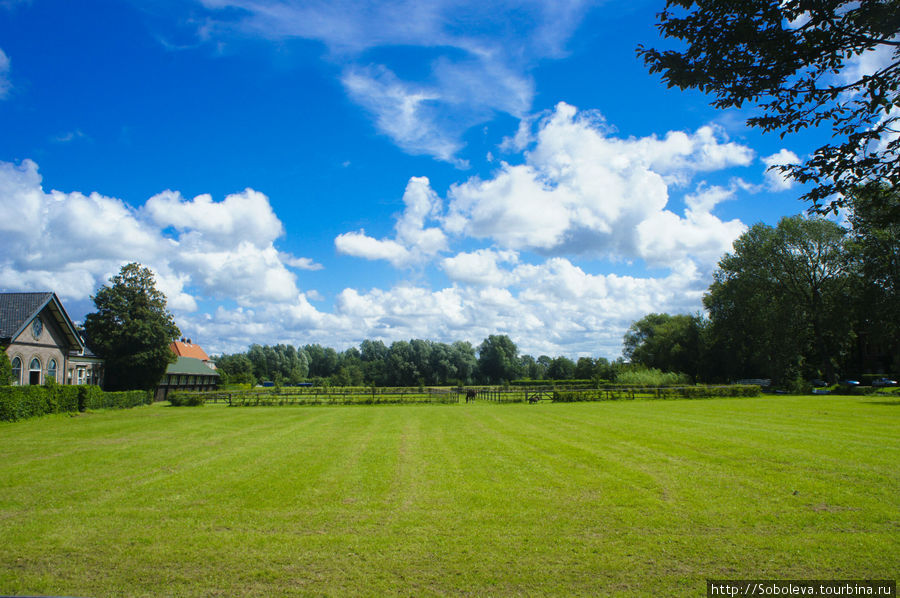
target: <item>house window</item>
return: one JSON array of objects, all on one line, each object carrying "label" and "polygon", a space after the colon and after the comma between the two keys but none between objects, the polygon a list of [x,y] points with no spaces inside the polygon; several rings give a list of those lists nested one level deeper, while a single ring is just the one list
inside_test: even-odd
[{"label": "house window", "polygon": [[53,382],[57,382],[57,363],[55,359],[51,359],[48,364],[47,378],[53,381]]},{"label": "house window", "polygon": [[84,384],[85,370],[83,367],[79,367],[78,369],[77,367],[77,383],[78,385],[82,385]]},{"label": "house window", "polygon": [[29,373],[29,385],[40,385],[41,381],[41,364],[38,358],[33,358],[30,364]]},{"label": "house window", "polygon": [[13,379],[12,381],[13,385],[21,385],[22,362],[19,357],[15,357],[12,361],[12,371]]}]

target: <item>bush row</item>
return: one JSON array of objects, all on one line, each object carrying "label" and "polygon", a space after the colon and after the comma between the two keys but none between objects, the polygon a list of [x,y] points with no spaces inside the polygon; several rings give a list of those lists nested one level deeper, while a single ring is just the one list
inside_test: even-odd
[{"label": "bush row", "polygon": [[558,391],[554,392],[553,402],[603,401],[607,400],[632,399],[638,396],[642,398],[661,399],[688,398],[686,399],[728,397],[755,397],[761,395],[761,387],[754,385],[704,386],[693,386],[658,388],[644,388],[640,387]]},{"label": "bush row", "polygon": [[529,379],[518,379],[510,382],[509,385],[513,387],[555,387],[578,388],[595,388],[600,384],[604,384],[608,381],[593,379],[577,379],[555,380],[543,379],[539,380]]},{"label": "bush row", "polygon": [[167,398],[172,406],[200,406],[204,405],[206,398],[204,394],[196,392],[184,392],[175,390],[175,391],[170,393]]},{"label": "bush row", "polygon": [[87,409],[114,408],[127,408],[148,404],[152,401],[152,394],[146,391],[105,392],[95,386],[80,386],[52,385],[50,386],[12,386],[0,387],[0,421],[16,421],[52,413],[85,411]]}]

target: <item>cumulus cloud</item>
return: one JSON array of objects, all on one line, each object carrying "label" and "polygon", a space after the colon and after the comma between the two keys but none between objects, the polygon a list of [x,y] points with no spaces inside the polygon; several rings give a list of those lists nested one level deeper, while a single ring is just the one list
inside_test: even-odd
[{"label": "cumulus cloud", "polygon": [[[489,239],[508,250],[536,250],[548,255],[583,254],[613,259],[642,259],[654,264],[669,266],[689,258],[708,261],[710,253],[721,254],[744,228],[738,221],[724,222],[710,212],[724,196],[711,200],[720,190],[698,190],[696,196],[687,198],[688,207],[681,216],[668,209],[670,190],[686,186],[697,173],[752,163],[753,150],[728,140],[722,130],[707,125],[694,132],[670,132],[665,137],[618,138],[596,113],[579,114],[575,108],[561,102],[540,124],[531,149],[525,153],[525,162],[516,166],[504,162],[492,179],[473,178],[450,188],[448,212],[444,220],[446,230],[463,235]],[[521,130],[516,137],[528,139]]]},{"label": "cumulus cloud", "polygon": [[[512,261],[504,262],[509,266],[497,280],[472,280],[473,284],[433,290],[417,286],[402,285],[391,289],[374,289],[364,293],[354,289],[345,289],[337,299],[334,316],[343,324],[333,334],[350,345],[362,338],[402,339],[407,338],[426,338],[447,342],[466,339],[476,344],[491,334],[508,333],[524,352],[604,355],[614,357],[620,352],[622,335],[631,322],[653,311],[683,312],[696,309],[708,282],[692,264],[686,262],[666,277],[660,278],[589,274],[565,258],[552,258],[541,264],[517,264]],[[483,252],[474,256],[498,263],[508,256],[488,255]]]},{"label": "cumulus cloud", "polygon": [[768,188],[773,191],[781,191],[789,189],[793,186],[794,181],[781,172],[777,167],[778,165],[801,164],[800,158],[792,151],[783,148],[778,152],[768,156],[761,157],[760,160],[766,165],[765,177]]},{"label": "cumulus cloud", "polygon": [[290,267],[316,268],[314,261],[279,252],[273,244],[285,231],[264,194],[248,189],[216,203],[208,194],[185,200],[178,192],[167,191],[150,198],[141,208],[134,208],[119,199],[91,193],[44,191],[37,164],[29,159],[18,165],[0,161],[0,211],[9,217],[0,220],[0,229],[6,241],[0,253],[0,287],[11,289],[52,289],[68,299],[86,299],[127,261],[138,261],[154,270],[159,288],[167,295],[171,308],[187,312],[197,309],[198,300],[207,297],[231,299],[241,305],[263,301],[294,302],[300,294]]},{"label": "cumulus cloud", "polygon": [[335,246],[340,253],[372,260],[386,260],[396,267],[403,267],[421,263],[447,248],[447,238],[440,228],[426,226],[427,221],[436,218],[440,213],[442,202],[435,192],[431,189],[429,180],[425,177],[414,177],[409,180],[403,196],[404,210],[395,223],[395,239],[377,239],[367,236],[364,230],[341,234],[335,240]]},{"label": "cumulus cloud", "polygon": [[[425,177],[412,177],[407,184],[391,235],[376,239],[363,230],[341,234],[334,241],[338,253],[365,259],[382,259],[399,268],[438,267],[451,282],[445,289],[406,282],[363,291],[348,285],[321,311],[310,303],[325,299],[313,289],[300,290],[297,272],[322,269],[312,258],[294,256],[276,248],[286,230],[265,195],[249,188],[218,201],[208,195],[186,198],[176,191],[163,191],[136,208],[110,196],[44,190],[37,165],[28,159],[17,165],[0,162],[0,230],[6,242],[0,249],[0,289],[54,289],[66,299],[85,299],[128,261],[137,260],[152,268],[181,325],[213,352],[245,350],[249,343],[321,343],[341,349],[369,338],[389,341],[414,338],[477,343],[492,333],[509,334],[525,353],[618,356],[623,334],[631,322],[653,311],[683,312],[697,310],[715,264],[745,227],[738,220],[724,221],[714,214],[718,206],[751,186],[736,178],[724,186],[694,180],[712,169],[751,164],[754,154],[713,127],[642,138],[622,138],[596,114],[561,104],[541,118],[528,120],[513,143],[523,150],[522,164],[503,163],[489,178],[472,177],[451,187],[443,200]],[[590,272],[574,261],[586,257],[619,261],[637,260],[664,269],[664,274],[631,276]],[[676,209],[670,196],[678,193],[684,206]]]},{"label": "cumulus cloud", "polygon": [[500,251],[489,249],[481,249],[471,252],[463,252],[456,255],[442,260],[441,267],[453,281],[470,284],[504,286],[511,280],[511,274],[500,267],[504,263],[515,264],[518,260],[517,252],[510,251]]}]

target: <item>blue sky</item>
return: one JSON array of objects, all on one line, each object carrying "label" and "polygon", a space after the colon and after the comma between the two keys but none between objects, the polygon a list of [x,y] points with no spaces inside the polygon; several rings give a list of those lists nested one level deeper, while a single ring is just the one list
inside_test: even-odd
[{"label": "blue sky", "polygon": [[125,263],[136,260],[152,268],[183,333],[213,353],[245,350],[250,343],[320,343],[342,349],[366,339],[481,342],[488,334],[507,334],[528,354],[617,357],[629,323],[652,311],[696,312],[717,261],[747,226],[802,212],[801,189],[765,171],[768,163],[802,158],[821,141],[815,132],[783,140],[745,128],[746,112],[713,110],[703,94],[668,88],[635,57],[636,45],[664,46],[653,25],[663,0],[482,2],[463,1],[121,0],[3,0],[0,7],[0,290],[56,290],[76,321],[93,308],[89,297]]}]

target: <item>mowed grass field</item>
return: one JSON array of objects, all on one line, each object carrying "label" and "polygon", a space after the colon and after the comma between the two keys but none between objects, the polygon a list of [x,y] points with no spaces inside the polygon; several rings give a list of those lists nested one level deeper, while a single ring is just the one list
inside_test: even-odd
[{"label": "mowed grass field", "polygon": [[88,596],[491,595],[705,596],[707,578],[897,578],[900,567],[900,403],[896,399],[856,397],[767,397],[755,399],[648,401],[571,404],[336,407],[174,408],[157,405],[129,410],[53,416],[0,426],[0,594]]}]

